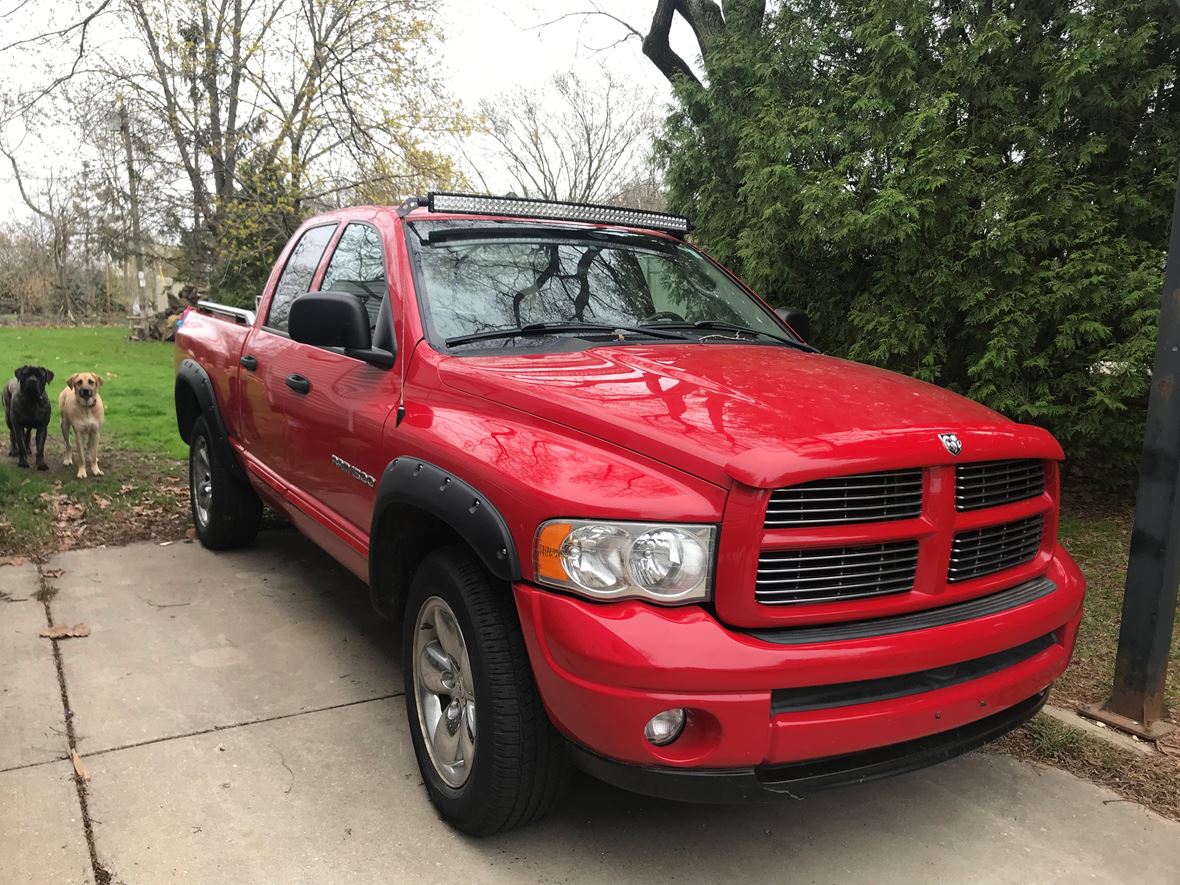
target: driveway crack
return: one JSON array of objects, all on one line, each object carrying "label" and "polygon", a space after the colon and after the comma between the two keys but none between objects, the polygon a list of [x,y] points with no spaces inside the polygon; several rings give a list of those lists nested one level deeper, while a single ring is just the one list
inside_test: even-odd
[{"label": "driveway crack", "polygon": [[[86,781],[75,772],[73,778],[80,808],[86,842],[96,885],[111,885],[112,873],[102,865],[98,858],[88,800],[88,787]],[[71,752],[76,752],[76,738],[59,640],[52,638],[51,643],[62,703],[68,745]],[[40,561],[37,565],[40,590],[37,596],[44,608],[47,626],[52,629],[55,625],[50,603],[58,591],[50,584]]]},{"label": "driveway crack", "polygon": [[86,759],[130,749],[134,749],[154,744],[184,739],[224,731],[289,719],[402,697],[404,693],[399,691],[393,693],[350,701],[237,722],[217,725],[177,734],[163,736],[96,750],[81,755]]}]

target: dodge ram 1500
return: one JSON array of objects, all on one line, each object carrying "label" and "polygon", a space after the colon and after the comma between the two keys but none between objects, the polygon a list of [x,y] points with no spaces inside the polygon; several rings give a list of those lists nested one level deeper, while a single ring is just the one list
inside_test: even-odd
[{"label": "dodge ram 1500", "polygon": [[367,584],[375,609],[401,625],[406,716],[427,794],[445,819],[466,833],[488,834],[535,820],[558,800],[571,763],[624,788],[676,799],[727,802],[789,796],[914,769],[974,748],[1033,716],[1070,659],[1081,615],[1085,579],[1058,541],[1059,445],[1051,436],[928,383],[819,353],[798,310],[774,309],[687,241],[688,220],[661,213],[520,199],[435,193],[395,207],[357,207],[320,215],[304,223],[281,254],[254,311],[203,302],[186,317],[177,335],[176,410],[180,435],[189,444],[192,514],[200,542],[215,551],[251,542],[265,501]]}]

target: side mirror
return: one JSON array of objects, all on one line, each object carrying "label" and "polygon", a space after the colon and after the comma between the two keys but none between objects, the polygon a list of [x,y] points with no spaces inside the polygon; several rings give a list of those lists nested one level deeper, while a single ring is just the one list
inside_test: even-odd
[{"label": "side mirror", "polygon": [[796,332],[801,337],[806,341],[810,336],[810,323],[808,315],[803,311],[796,308],[786,307],[775,309],[776,315]]},{"label": "side mirror", "polygon": [[361,302],[351,294],[336,292],[310,292],[294,299],[291,305],[288,318],[288,331],[292,339],[300,343],[325,347],[339,347],[348,350],[368,351],[372,345],[369,315]]}]

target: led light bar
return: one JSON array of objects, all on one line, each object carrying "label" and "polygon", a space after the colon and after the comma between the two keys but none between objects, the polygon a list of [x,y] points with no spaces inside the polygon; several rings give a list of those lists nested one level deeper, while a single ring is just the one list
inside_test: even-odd
[{"label": "led light bar", "polygon": [[473,195],[454,193],[429,192],[427,199],[428,208],[432,212],[491,215],[587,222],[646,228],[684,234],[693,228],[688,218],[653,211],[582,203],[562,202],[517,197]]}]

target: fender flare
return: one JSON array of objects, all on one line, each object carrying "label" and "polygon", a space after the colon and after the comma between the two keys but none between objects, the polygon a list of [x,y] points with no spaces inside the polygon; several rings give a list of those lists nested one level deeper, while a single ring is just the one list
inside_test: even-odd
[{"label": "fender flare", "polygon": [[206,419],[213,437],[212,442],[222,462],[228,466],[232,475],[244,482],[248,482],[248,478],[229,442],[229,437],[219,409],[212,383],[206,371],[192,358],[184,358],[178,367],[175,388],[175,401],[178,432],[186,443],[190,442],[191,426],[186,426],[181,412],[180,393],[182,387],[188,389],[195,397],[199,410],[198,416]]},{"label": "fender flare", "polygon": [[[403,456],[390,462],[383,472],[378,487],[370,536],[370,543],[379,543],[383,523],[393,504],[409,505],[432,515],[451,528],[469,545],[492,575],[504,581],[521,580],[521,570],[517,551],[506,521],[484,495],[459,477],[423,459]],[[385,611],[380,589],[385,585],[387,559],[371,549],[369,555],[369,584],[374,603],[379,611]]]}]

